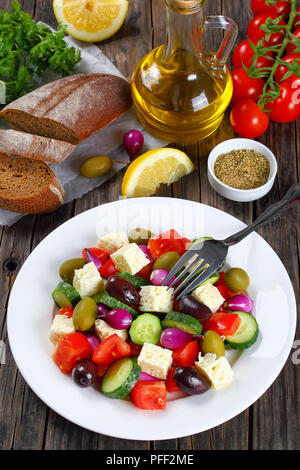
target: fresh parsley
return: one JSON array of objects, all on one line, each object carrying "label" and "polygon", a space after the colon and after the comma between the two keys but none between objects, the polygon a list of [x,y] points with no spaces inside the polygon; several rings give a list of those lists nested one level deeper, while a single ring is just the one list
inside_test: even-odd
[{"label": "fresh parsley", "polygon": [[[76,64],[80,62],[81,58],[80,50],[73,47],[69,47],[64,40],[65,34],[65,26],[59,25],[56,33],[54,33],[45,25],[41,23],[37,24],[29,14],[22,11],[21,6],[18,1],[14,0],[11,4],[12,13],[6,10],[0,10],[0,73],[1,95],[0,106],[4,104],[3,101],[7,104],[33,90],[35,86],[33,80],[34,73],[41,77],[47,71],[51,70],[60,76],[66,76],[74,72]],[[5,99],[3,99],[3,93],[5,89]]]}]

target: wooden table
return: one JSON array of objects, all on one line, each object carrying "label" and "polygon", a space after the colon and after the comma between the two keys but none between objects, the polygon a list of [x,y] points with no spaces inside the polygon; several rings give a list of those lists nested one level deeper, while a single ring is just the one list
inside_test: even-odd
[{"label": "wooden table", "polygon": [[[6,310],[10,290],[21,266],[34,248],[54,229],[75,215],[95,206],[119,199],[122,172],[98,189],[48,215],[27,216],[13,226],[0,228],[0,247],[1,265],[0,288],[0,337],[6,344],[6,364],[0,367],[0,449],[90,449],[129,450],[152,449],[162,450],[221,449],[299,449],[299,426],[300,366],[292,363],[292,351],[279,377],[264,395],[250,408],[225,424],[199,434],[176,440],[153,442],[144,442],[115,439],[87,431],[67,421],[48,408],[29,388],[18,371],[9,349],[6,326]],[[232,214],[248,224],[264,210],[269,204],[278,200],[299,176],[300,131],[300,120],[292,124],[280,125],[271,124],[270,130],[259,140],[272,149],[278,159],[278,177],[271,193],[256,203],[245,204],[231,202],[217,195],[209,186],[206,175],[206,162],[209,151],[218,143],[234,136],[227,119],[214,137],[203,143],[185,149],[196,165],[196,172],[171,187],[161,189],[161,195],[188,199],[211,205]],[[103,51],[129,80],[137,59],[164,41],[164,14],[162,0],[130,0],[129,12],[123,28],[111,39],[100,44]],[[299,299],[299,207],[291,210],[280,220],[268,225],[259,232],[281,258],[291,278],[297,299]],[[222,13],[233,18],[240,26],[239,40],[243,39],[251,14],[248,0],[210,0],[206,11],[213,14]],[[21,0],[22,7],[38,20],[42,20],[55,27],[56,22],[52,9],[52,3],[48,0]],[[10,0],[0,0],[0,9],[8,9]],[[299,338],[299,329],[295,338]]]}]

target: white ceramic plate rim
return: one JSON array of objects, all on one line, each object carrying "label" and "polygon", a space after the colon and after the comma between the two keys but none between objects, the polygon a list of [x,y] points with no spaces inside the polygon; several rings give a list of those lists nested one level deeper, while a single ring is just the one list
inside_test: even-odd
[{"label": "white ceramic plate rim", "polygon": [[[104,209],[113,209],[114,205],[122,205],[125,201],[116,201],[89,210],[71,219],[60,226],[51,233],[35,248],[22,267],[13,286],[9,301],[7,323],[10,346],[17,365],[24,379],[41,400],[53,410],[70,421],[89,430],[117,438],[140,440],[156,440],[178,438],[208,430],[227,421],[236,416],[251,405],[267,390],[277,377],[285,363],[292,347],[296,325],[296,304],[294,292],[286,270],[276,254],[268,244],[257,234],[253,234],[254,240],[258,238],[266,250],[271,250],[275,261],[281,270],[288,299],[290,328],[280,351],[281,355],[279,360],[273,364],[272,371],[268,371],[268,376],[266,380],[258,384],[252,392],[246,396],[242,396],[238,402],[233,404],[232,408],[228,408],[219,416],[212,416],[204,422],[193,420],[189,423],[180,423],[178,427],[170,426],[161,426],[161,419],[164,423],[164,412],[145,412],[136,408],[131,404],[130,415],[138,426],[145,416],[145,423],[151,422],[154,415],[157,425],[154,430],[149,430],[139,426],[135,429],[126,425],[112,431],[101,420],[95,424],[90,422],[78,414],[62,409],[61,403],[56,402],[58,393],[53,391],[49,394],[40,391],[40,383],[31,376],[31,365],[27,363],[22,354],[22,348],[20,348],[14,331],[16,310],[14,312],[14,306],[19,294],[22,295],[22,273],[24,266],[28,266],[34,253],[38,253],[53,238],[60,237],[68,223],[76,224],[80,222],[80,218],[88,216],[93,218],[97,211]],[[156,203],[161,204],[180,205],[184,208],[188,208],[187,204],[192,205],[200,211],[213,210],[218,215],[229,217],[231,223],[241,229],[246,226],[242,222],[218,209],[191,201],[172,198],[139,198],[140,203],[150,205]],[[190,405],[195,404],[195,399],[200,397],[192,396],[179,401],[176,403],[184,403],[184,408],[188,413]],[[75,393],[86,393],[87,389],[80,389],[72,384],[73,388],[80,391]],[[172,405],[172,413],[176,419],[179,412]],[[49,367],[51,367],[52,360],[49,356]],[[227,391],[216,392],[212,393],[222,393],[226,395]],[[118,406],[115,400],[109,400]],[[57,370],[57,377],[62,374]],[[48,371],[43,371],[46,376]],[[91,393],[97,393],[93,389]],[[64,382],[63,387],[68,385]],[[177,409],[182,408],[180,404]],[[126,409],[124,414],[126,418]]]}]

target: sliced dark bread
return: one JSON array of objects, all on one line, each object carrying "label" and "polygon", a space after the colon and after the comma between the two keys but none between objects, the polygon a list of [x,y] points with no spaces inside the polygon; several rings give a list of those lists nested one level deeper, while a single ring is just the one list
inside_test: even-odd
[{"label": "sliced dark bread", "polygon": [[0,129],[0,153],[10,154],[47,162],[61,163],[75,150],[76,146],[71,144],[70,143],[44,137],[38,136],[20,131],[10,129],[8,130]]},{"label": "sliced dark bread", "polygon": [[3,109],[0,115],[12,128],[37,135],[68,142],[75,145],[97,132],[125,113],[131,107],[132,103],[129,82],[117,76],[106,74],[76,74],[47,84],[39,88],[11,103]]},{"label": "sliced dark bread", "polygon": [[43,162],[36,160],[16,157],[12,157],[2,153],[0,156],[0,208],[20,213],[36,214],[50,212],[56,209],[63,204],[65,196],[64,190],[53,171]]}]

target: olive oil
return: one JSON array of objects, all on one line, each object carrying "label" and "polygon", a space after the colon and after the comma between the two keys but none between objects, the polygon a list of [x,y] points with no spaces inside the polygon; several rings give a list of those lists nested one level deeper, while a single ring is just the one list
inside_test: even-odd
[{"label": "olive oil", "polygon": [[[166,0],[167,10],[167,39],[166,44],[159,46],[146,55],[137,65],[132,78],[132,94],[140,120],[146,129],[154,135],[166,141],[184,144],[203,140],[219,128],[224,113],[230,102],[232,94],[232,81],[229,71],[224,62],[211,52],[203,51],[202,38],[207,21],[203,14],[203,1]],[[178,4],[185,7],[179,9]],[[191,2],[193,9],[189,9]]]}]

